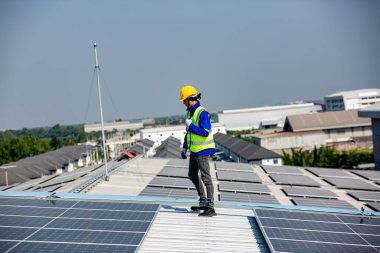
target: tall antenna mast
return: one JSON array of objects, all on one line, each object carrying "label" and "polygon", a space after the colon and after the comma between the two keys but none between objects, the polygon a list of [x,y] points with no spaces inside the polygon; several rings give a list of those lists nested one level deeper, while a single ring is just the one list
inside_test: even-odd
[{"label": "tall antenna mast", "polygon": [[102,105],[101,94],[100,83],[99,72],[100,70],[98,62],[97,51],[97,45],[95,41],[93,45],[94,46],[95,56],[96,65],[95,66],[97,77],[97,81],[99,100],[100,113],[101,121],[102,141],[103,143],[103,153],[105,168],[105,181],[108,181],[109,179],[107,161],[107,153],[105,139],[104,127],[103,118]]}]

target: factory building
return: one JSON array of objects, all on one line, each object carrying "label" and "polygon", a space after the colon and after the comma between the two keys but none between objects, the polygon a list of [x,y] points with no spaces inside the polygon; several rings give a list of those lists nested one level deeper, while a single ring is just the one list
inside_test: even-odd
[{"label": "factory building", "polygon": [[218,114],[219,123],[225,126],[227,130],[241,130],[278,127],[283,127],[287,115],[293,115],[318,112],[322,110],[322,107],[313,103],[298,103],[296,104],[285,105],[277,106],[269,106],[253,108],[230,110],[225,110]]},{"label": "factory building", "polygon": [[376,103],[380,103],[380,89],[362,89],[358,90],[346,91],[336,93],[329,95],[324,98],[326,106],[326,110],[329,111],[351,110],[355,110],[367,107]]}]

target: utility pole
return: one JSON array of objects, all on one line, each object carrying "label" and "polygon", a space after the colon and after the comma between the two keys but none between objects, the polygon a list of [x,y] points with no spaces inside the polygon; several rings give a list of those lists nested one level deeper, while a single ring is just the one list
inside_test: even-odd
[{"label": "utility pole", "polygon": [[107,162],[107,154],[105,138],[104,127],[103,119],[102,102],[101,97],[100,80],[99,73],[100,69],[98,61],[97,50],[97,45],[95,41],[93,45],[94,46],[95,56],[96,65],[95,66],[97,77],[97,81],[99,100],[100,113],[101,121],[102,141],[103,143],[103,152],[105,168],[105,181],[109,181],[108,169]]}]

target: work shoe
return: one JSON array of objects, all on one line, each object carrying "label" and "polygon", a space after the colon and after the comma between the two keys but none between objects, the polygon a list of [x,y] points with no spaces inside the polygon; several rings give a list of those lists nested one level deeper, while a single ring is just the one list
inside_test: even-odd
[{"label": "work shoe", "polygon": [[208,209],[202,213],[197,216],[210,217],[217,216],[217,213],[216,213],[214,208],[210,208]]}]

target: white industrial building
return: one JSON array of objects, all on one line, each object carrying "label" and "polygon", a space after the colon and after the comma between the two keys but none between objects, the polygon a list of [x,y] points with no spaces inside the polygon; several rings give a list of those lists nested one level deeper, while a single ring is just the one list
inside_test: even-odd
[{"label": "white industrial building", "polygon": [[310,114],[288,116],[284,127],[284,131],[271,133],[258,133],[253,138],[253,143],[278,153],[284,151],[288,151],[292,148],[301,148],[309,150],[315,147],[326,146],[333,146],[338,149],[345,150],[363,148],[372,148],[372,139],[371,120],[367,118],[359,118],[357,111],[352,110],[350,111],[339,111],[325,112]]},{"label": "white industrial building", "polygon": [[[134,130],[143,128],[143,122],[131,123],[128,121],[122,121],[118,122],[108,122],[104,123],[104,130],[107,131],[112,131],[114,130],[121,131],[129,129]],[[85,132],[100,131],[101,131],[101,124],[99,123],[95,123],[97,124],[85,124],[84,127]]]},{"label": "white industrial building", "polygon": [[326,105],[326,110],[329,111],[352,110],[364,108],[375,103],[380,102],[380,89],[358,89],[360,90],[345,91],[336,93],[329,95],[324,98]]},{"label": "white industrial building", "polygon": [[240,130],[265,128],[276,127],[283,127],[287,115],[292,115],[310,113],[321,111],[322,107],[313,103],[297,103],[295,104],[276,106],[268,106],[262,107],[241,109],[231,110],[225,110],[218,114],[219,123],[225,126],[227,130]]},{"label": "white industrial building", "polygon": [[[186,130],[184,125],[178,125],[180,126],[175,126],[161,127],[144,129],[140,130],[140,140],[147,139],[154,141],[154,142],[159,145],[165,140],[171,136],[181,140],[182,143],[186,134]],[[222,133],[226,133],[226,128],[220,124],[219,123],[216,123],[212,124],[212,130],[214,134],[218,132]]]}]

